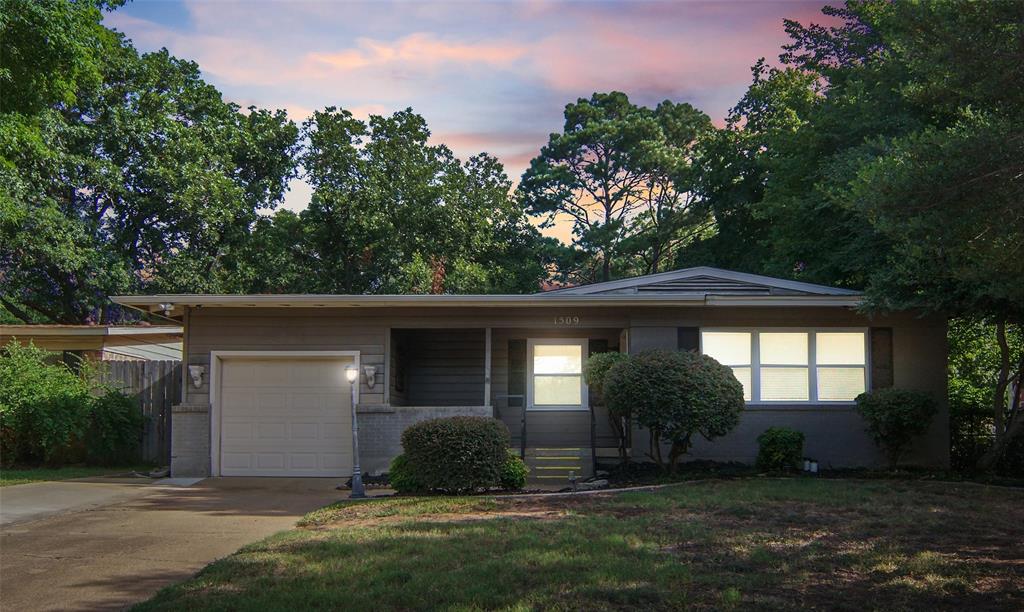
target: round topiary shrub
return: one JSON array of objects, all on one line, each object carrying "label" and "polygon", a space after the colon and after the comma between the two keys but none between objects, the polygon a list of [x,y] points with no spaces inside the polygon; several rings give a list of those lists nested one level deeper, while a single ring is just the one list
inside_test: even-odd
[{"label": "round topiary shrub", "polygon": [[613,351],[609,352],[597,353],[589,357],[584,364],[583,373],[586,382],[591,396],[602,396],[604,392],[604,386],[607,376],[608,371],[616,364],[630,357],[627,354]]},{"label": "round topiary shrub", "polygon": [[763,432],[757,439],[759,448],[756,464],[759,469],[774,472],[790,471],[798,468],[803,455],[804,433],[799,431],[783,427],[771,427]]},{"label": "round topiary shrub", "polygon": [[500,488],[507,491],[521,490],[525,487],[529,469],[525,462],[518,455],[509,454],[502,468],[500,479]]},{"label": "round topiary shrub", "polygon": [[[650,455],[663,467],[674,468],[679,458],[689,450],[694,433],[710,440],[725,435],[737,426],[745,406],[742,386],[730,369],[707,356],[695,353],[654,350],[634,355],[613,365],[607,373],[604,385],[605,400],[610,410],[621,413],[630,412],[635,422],[651,431]],[[667,462],[663,459],[661,446],[664,441],[671,445]]]},{"label": "round topiary shrub", "polygon": [[400,454],[393,459],[389,467],[388,476],[389,486],[400,493],[407,494],[416,493],[424,491],[424,487],[418,482],[413,474],[407,458],[404,454]]},{"label": "round topiary shrub", "polygon": [[895,468],[914,438],[926,432],[937,409],[937,405],[931,397],[921,392],[891,388],[885,388],[861,394],[856,398],[857,410],[866,421],[868,433],[879,447],[886,453],[890,463],[890,468]]},{"label": "round topiary shrub", "polygon": [[415,424],[406,429],[401,436],[404,454],[412,475],[426,490],[454,494],[466,493],[499,486],[503,468],[506,462],[510,440],[508,429],[501,421],[492,418],[460,416],[456,417],[432,419]]}]

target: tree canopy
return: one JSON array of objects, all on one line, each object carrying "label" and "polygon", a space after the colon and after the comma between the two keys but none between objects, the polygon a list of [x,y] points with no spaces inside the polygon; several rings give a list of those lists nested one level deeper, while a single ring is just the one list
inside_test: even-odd
[{"label": "tree canopy", "polygon": [[1017,361],[1007,328],[1024,323],[1024,137],[1019,120],[1024,114],[1024,6],[1020,3],[978,3],[953,0],[896,3],[868,0],[822,9],[841,21],[833,27],[786,22],[791,41],[781,56],[781,69],[755,64],[753,84],[731,114],[726,127],[698,143],[699,197],[715,220],[716,233],[682,252],[678,261],[709,263],[773,275],[866,289],[870,311],[908,310],[974,318],[992,323],[1001,358],[1000,374],[991,396],[996,444],[984,463],[990,464],[1009,440],[1024,431],[1021,406],[1007,400],[1007,388],[1024,378],[1024,362]]},{"label": "tree canopy", "polygon": [[670,260],[678,248],[706,227],[706,219],[692,210],[690,146],[712,125],[707,115],[688,104],[666,101],[651,109],[632,104],[623,92],[602,93],[565,106],[563,133],[553,134],[523,176],[518,190],[528,213],[545,218],[544,226],[550,226],[561,217],[571,219],[574,244],[583,254],[583,270],[572,270],[577,280],[609,280],[614,276],[656,272]]},{"label": "tree canopy", "polygon": [[[0,316],[8,320],[72,323],[115,321],[125,315],[110,305],[107,295],[134,292],[181,292],[228,293],[261,291],[384,292],[518,292],[535,290],[548,271],[553,244],[540,236],[511,197],[511,183],[497,159],[483,153],[462,163],[444,146],[427,145],[429,131],[423,118],[409,110],[363,122],[334,107],[318,112],[300,128],[280,110],[238,107],[203,79],[198,65],[161,51],[141,54],[121,35],[102,26],[102,11],[115,9],[121,2],[94,2],[3,0],[0,16],[0,86],[4,87],[0,114]],[[300,214],[282,210],[270,216],[301,169],[314,187],[312,205]]]}]

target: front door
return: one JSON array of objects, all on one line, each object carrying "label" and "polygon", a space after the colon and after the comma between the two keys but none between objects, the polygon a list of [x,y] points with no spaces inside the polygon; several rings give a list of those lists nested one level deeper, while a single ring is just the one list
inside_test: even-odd
[{"label": "front door", "polygon": [[583,364],[587,356],[588,342],[586,338],[545,338],[527,340],[526,435],[528,447],[590,446],[590,417],[587,387],[583,378]]}]

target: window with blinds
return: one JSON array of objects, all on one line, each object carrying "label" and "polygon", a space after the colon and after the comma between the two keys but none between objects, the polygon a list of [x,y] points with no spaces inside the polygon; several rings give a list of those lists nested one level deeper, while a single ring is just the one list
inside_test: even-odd
[{"label": "window with blinds", "polygon": [[701,330],[701,352],[730,367],[743,386],[745,399],[754,403],[811,403],[850,402],[867,388],[866,331],[859,330]]}]

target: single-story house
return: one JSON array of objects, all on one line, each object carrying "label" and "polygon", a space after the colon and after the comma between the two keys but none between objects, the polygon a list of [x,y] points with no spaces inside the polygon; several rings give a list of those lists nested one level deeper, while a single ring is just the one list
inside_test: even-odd
[{"label": "single-story house", "polygon": [[0,325],[0,346],[5,346],[12,340],[26,345],[30,343],[37,347],[58,353],[67,361],[74,356],[106,361],[141,361],[182,360],[183,327],[173,325],[68,325],[34,324],[30,325]]},{"label": "single-story house", "polygon": [[[353,467],[349,389],[343,371],[349,363],[359,367],[357,407],[361,464],[365,472],[381,473],[400,450],[400,433],[410,424],[428,418],[455,415],[494,416],[508,425],[514,447],[521,450],[540,475],[555,480],[588,474],[597,458],[616,456],[616,438],[603,408],[590,401],[581,366],[588,355],[602,351],[640,352],[649,349],[700,350],[732,368],[745,390],[747,408],[738,428],[722,439],[696,443],[692,458],[753,462],[757,452],[757,436],[770,426],[786,426],[806,432],[805,453],[825,467],[878,465],[883,461],[854,406],[853,398],[866,389],[894,386],[929,391],[942,407],[929,432],[916,445],[909,460],[921,465],[948,466],[948,409],[946,405],[946,320],[912,313],[867,316],[857,311],[863,296],[854,291],[705,267],[699,267],[528,295],[170,295],[113,297],[114,302],[183,321],[186,365],[184,401],[172,411],[172,471],[174,475],[346,477]],[[632,431],[631,452],[640,461],[647,451],[647,433]]]}]

